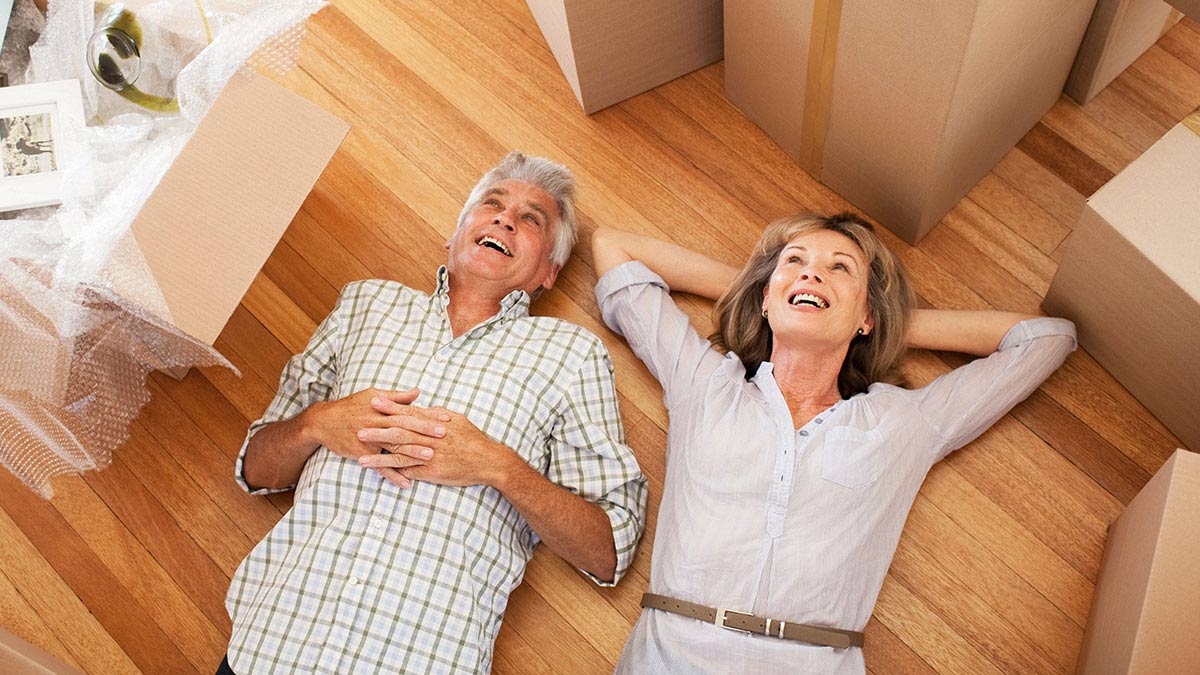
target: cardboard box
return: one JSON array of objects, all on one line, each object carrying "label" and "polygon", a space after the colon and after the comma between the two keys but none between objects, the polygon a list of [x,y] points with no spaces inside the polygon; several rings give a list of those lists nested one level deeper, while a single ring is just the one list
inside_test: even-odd
[{"label": "cardboard box", "polygon": [[[174,326],[204,342],[212,345],[350,128],[348,124],[262,76],[233,76],[132,223],[131,234],[114,255],[127,261],[142,259],[156,283],[162,298],[136,298],[151,309],[163,306]],[[116,290],[127,296],[145,295],[145,288],[113,279]]]},{"label": "cardboard box", "polygon": [[742,0],[724,3],[726,95],[807,171],[910,243],[916,243],[1003,157],[1058,99],[1094,6],[1094,0],[974,0],[914,3],[897,0]]},{"label": "cardboard box", "polygon": [[722,55],[722,0],[594,0],[586,2],[574,0],[526,0],[530,9],[585,113],[590,114],[721,59]]},{"label": "cardboard box", "polygon": [[12,633],[0,628],[0,672],[9,675],[81,675],[80,671],[70,666],[41,649],[29,643]]},{"label": "cardboard box", "polygon": [[1127,507],[1110,528],[1077,670],[1078,675],[1125,674],[1152,675],[1196,672],[1200,661],[1200,642],[1194,632],[1200,621],[1200,577],[1195,568],[1200,556],[1200,466],[1200,455],[1178,449]]},{"label": "cardboard box", "polygon": [[1069,318],[1077,324],[1079,343],[1188,447],[1200,450],[1200,339],[1200,226],[1200,188],[1200,110],[1175,127],[1089,199],[1067,243],[1060,266],[1042,305],[1048,313]]},{"label": "cardboard box", "polygon": [[[1087,103],[1156,42],[1182,18],[1183,13],[1162,0],[1099,0],[1065,86],[1065,93],[1081,104]],[[1200,0],[1192,0],[1192,17],[1200,16]],[[1187,6],[1188,2],[1180,2],[1180,6]]]}]

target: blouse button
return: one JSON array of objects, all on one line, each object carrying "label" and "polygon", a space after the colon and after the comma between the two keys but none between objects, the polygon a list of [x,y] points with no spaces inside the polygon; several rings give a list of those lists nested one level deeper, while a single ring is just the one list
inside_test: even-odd
[{"label": "blouse button", "polygon": [[820,418],[815,419],[815,421],[817,424],[821,424],[822,423],[822,419]]},{"label": "blouse button", "polygon": [[808,436],[809,434],[810,433],[806,430],[802,430],[798,433],[802,436]]}]

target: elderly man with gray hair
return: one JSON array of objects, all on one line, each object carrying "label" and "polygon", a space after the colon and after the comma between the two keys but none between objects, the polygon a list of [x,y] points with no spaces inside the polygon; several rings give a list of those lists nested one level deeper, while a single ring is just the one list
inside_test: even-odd
[{"label": "elderly man with gray hair", "polygon": [[286,364],[276,396],[261,419],[251,425],[236,466],[237,482],[256,495],[295,488],[294,506],[237,568],[226,602],[234,626],[227,658],[219,672],[487,672],[509,594],[519,583],[536,545],[541,541],[600,585],[615,585],[632,560],[644,521],[646,484],[624,439],[610,361],[602,342],[588,331],[560,319],[529,316],[530,300],[552,286],[575,241],[574,182],[567,168],[513,151],[477,183],[462,212],[432,295],[390,281],[374,280],[348,284],[306,348]]}]

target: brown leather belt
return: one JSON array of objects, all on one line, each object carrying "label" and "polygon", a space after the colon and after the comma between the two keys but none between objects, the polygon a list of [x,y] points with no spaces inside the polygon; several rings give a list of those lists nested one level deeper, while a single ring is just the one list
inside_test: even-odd
[{"label": "brown leather belt", "polygon": [[828,627],[814,626],[774,619],[766,619],[747,613],[721,608],[713,608],[651,593],[643,593],[641,607],[665,611],[711,623],[728,630],[765,635],[778,638],[800,641],[842,649],[852,646],[863,647],[864,633]]}]

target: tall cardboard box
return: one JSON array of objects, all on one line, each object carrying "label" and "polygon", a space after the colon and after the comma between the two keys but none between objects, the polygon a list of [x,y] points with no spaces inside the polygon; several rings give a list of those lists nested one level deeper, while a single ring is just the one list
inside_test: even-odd
[{"label": "tall cardboard box", "polygon": [[1200,302],[1200,116],[1200,110],[1175,127],[1089,199],[1067,243],[1060,266],[1042,305],[1048,313],[1069,318],[1077,324],[1079,343],[1189,448],[1200,449]]},{"label": "tall cardboard box", "polygon": [[[1089,24],[1065,87],[1065,92],[1080,104],[1086,104],[1149,48],[1182,18],[1183,12],[1162,0],[1099,0]],[[1176,3],[1182,8],[1188,8],[1193,17],[1200,17],[1200,0],[1182,0]]]},{"label": "tall cardboard box", "polygon": [[584,112],[590,114],[721,59],[722,55],[722,0],[527,0],[528,5]]},{"label": "tall cardboard box", "polygon": [[1200,573],[1197,569],[1200,548],[1200,455],[1178,449],[1110,527],[1084,640],[1077,666],[1078,675],[1156,675],[1194,673],[1200,668],[1200,641],[1195,636],[1200,620]]},{"label": "tall cardboard box", "polygon": [[[142,258],[155,282],[169,320],[184,333],[212,345],[350,128],[348,124],[264,77],[235,75],[223,90],[136,217],[127,238],[116,253],[126,260]],[[146,295],[144,285],[121,288],[121,279],[113,280],[117,291],[132,295]],[[154,306],[153,297],[143,304]]]},{"label": "tall cardboard box", "polygon": [[741,0],[725,3],[725,82],[727,97],[779,144],[804,169],[912,244],[918,241],[1003,157],[1058,99],[1094,6],[1094,0],[962,0],[954,2],[887,0]]}]

